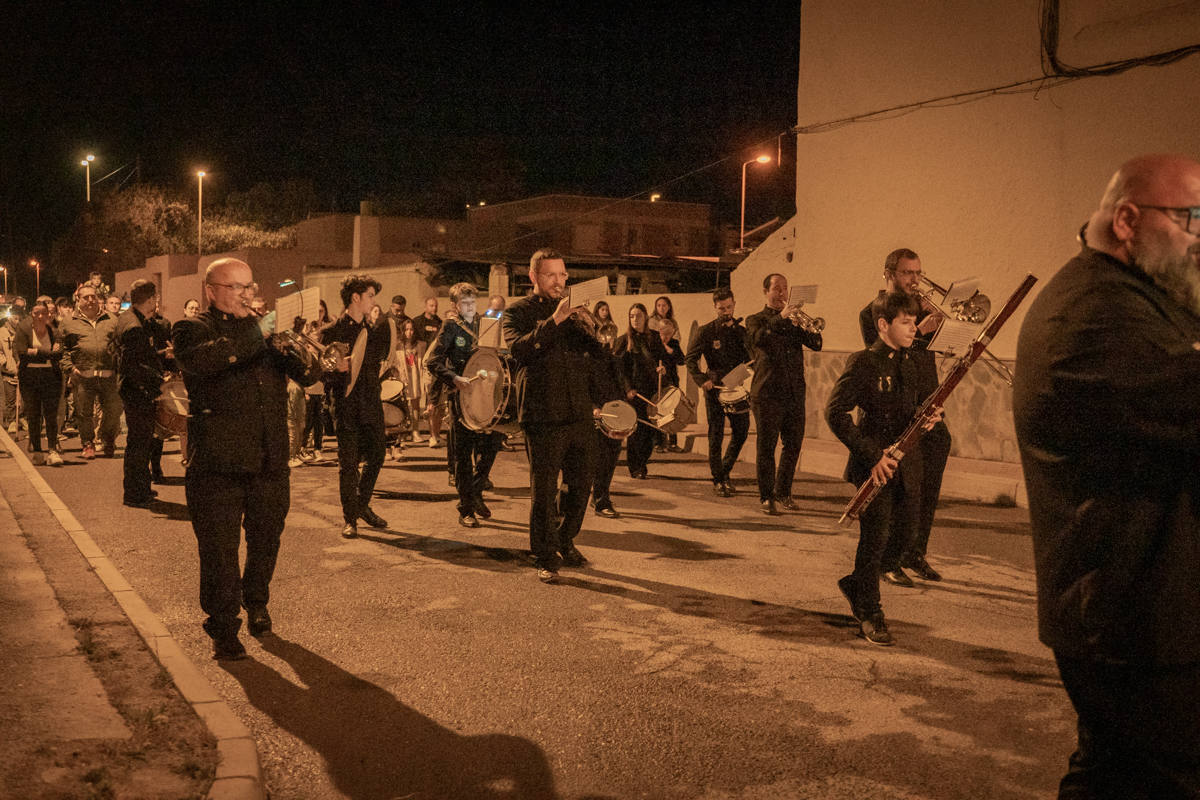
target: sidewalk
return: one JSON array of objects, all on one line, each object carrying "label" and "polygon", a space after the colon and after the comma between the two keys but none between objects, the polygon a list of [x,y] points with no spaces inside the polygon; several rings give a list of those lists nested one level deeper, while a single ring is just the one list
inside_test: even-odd
[{"label": "sidewalk", "polygon": [[43,479],[12,437],[0,430],[0,642],[0,666],[7,678],[0,683],[0,796],[17,797],[263,798],[256,750],[249,735],[166,631]]}]

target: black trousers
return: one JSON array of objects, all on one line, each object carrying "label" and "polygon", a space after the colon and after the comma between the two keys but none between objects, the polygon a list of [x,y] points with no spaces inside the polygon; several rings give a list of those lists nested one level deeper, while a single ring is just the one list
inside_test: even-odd
[{"label": "black trousers", "polygon": [[368,506],[386,455],[385,433],[381,410],[378,419],[362,420],[340,415],[337,420],[336,433],[338,445],[339,473],[339,488],[344,520],[348,524],[357,522],[360,511]]},{"label": "black trousers", "polygon": [[1055,655],[1064,686],[1078,714],[1078,747],[1070,758],[1068,771],[1060,783],[1058,798],[1065,800],[1176,800],[1200,798],[1200,719],[1195,702],[1200,693],[1200,664],[1169,666],[1146,664],[1114,664],[1070,657],[1056,651]]},{"label": "black trousers", "polygon": [[324,427],[324,394],[306,394],[306,418],[301,441],[302,446],[308,443],[310,431],[312,435],[313,448],[319,452],[323,447]]},{"label": "black trousers", "polygon": [[[652,455],[656,436],[659,432],[654,428],[639,421],[634,431],[626,441],[626,455],[629,472],[633,475],[645,470]],[[649,421],[648,403],[640,398],[636,397],[629,402],[634,408],[639,420]]]},{"label": "black trousers", "polygon": [[21,399],[29,436],[29,451],[34,452],[42,452],[42,432],[44,423],[48,450],[57,449],[58,424],[57,419],[61,389],[61,374],[58,369],[33,367],[21,371],[19,381]]},{"label": "black trousers", "polygon": [[597,428],[595,435],[596,439],[596,459],[592,490],[592,503],[595,509],[612,508],[612,503],[610,494],[611,482],[617,466],[622,445],[622,440],[610,438]]},{"label": "black trousers", "polygon": [[[186,499],[198,545],[200,566],[200,604],[207,617],[203,628],[214,639],[235,635],[240,627],[239,607],[255,608],[266,607],[269,601],[269,586],[275,567],[282,533],[290,501],[290,483],[288,469],[259,473],[206,473],[192,468],[187,471],[185,481]],[[239,571],[239,543],[244,527],[247,552],[244,571]]]},{"label": "black trousers", "polygon": [[903,556],[905,560],[912,558],[925,558],[928,543],[939,498],[942,480],[952,443],[949,431],[944,422],[937,425],[923,436],[919,443],[922,466],[921,501],[915,532]]},{"label": "black trousers", "polygon": [[880,609],[879,574],[896,568],[907,544],[912,538],[919,508],[919,472],[906,477],[903,465],[859,516],[860,532],[852,576],[855,602],[863,613],[868,615]]},{"label": "black trousers", "polygon": [[454,472],[459,500],[458,511],[461,516],[475,513],[482,500],[482,493],[501,444],[502,435],[498,433],[489,433],[473,431],[462,424],[459,414],[455,413],[450,436],[454,446]]},{"label": "black trousers", "polygon": [[[708,446],[710,471],[714,482],[718,483],[728,479],[732,469],[748,436],[750,414],[726,414],[718,398],[718,390],[704,392],[708,424]],[[722,456],[726,418],[730,424],[731,436],[728,448]]]},{"label": "black trousers", "polygon": [[123,489],[125,502],[140,502],[151,498],[151,467],[157,439],[154,435],[155,413],[154,403],[142,395],[124,391],[122,398],[126,419],[127,433],[123,466]]},{"label": "black trousers", "polygon": [[[588,420],[565,425],[545,428],[526,428],[525,433],[526,448],[530,466],[531,497],[530,524],[530,549],[539,564],[553,563],[556,551],[572,543],[581,527],[593,481],[596,444],[594,424]],[[560,502],[558,489],[560,473],[564,491]],[[556,526],[556,510],[564,515],[562,522]]]},{"label": "black trousers", "polygon": [[[756,456],[757,478],[761,501],[788,499],[791,495],[792,485],[802,446],[805,428],[805,411],[804,404],[789,406],[773,402],[755,402],[751,403],[756,425]],[[777,470],[775,459],[775,446],[780,439],[783,445]]]}]

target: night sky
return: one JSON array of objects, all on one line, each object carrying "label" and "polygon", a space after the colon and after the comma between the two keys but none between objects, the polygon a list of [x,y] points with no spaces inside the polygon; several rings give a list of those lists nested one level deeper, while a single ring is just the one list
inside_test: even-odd
[{"label": "night sky", "polygon": [[[312,180],[322,211],[352,211],[363,198],[407,198],[406,210],[434,215],[461,214],[465,197],[484,191],[523,196],[559,191],[623,197],[656,188],[670,199],[713,203],[719,221],[736,224],[741,162],[754,154],[752,147],[795,124],[800,2],[758,4],[622,5],[570,12],[532,4],[504,12],[491,5],[394,3],[387,12],[351,3],[316,9],[309,5],[185,3],[82,5],[8,4],[0,95],[4,104],[0,145],[0,264],[21,263],[33,254],[47,261],[51,244],[80,215],[84,195],[83,154],[94,152],[93,182],[121,166],[139,164],[141,179],[194,193],[196,167],[206,166],[205,201],[261,181]],[[791,141],[784,137],[785,166],[758,170],[748,195],[747,226],[790,213],[794,182]],[[727,157],[725,164],[669,186],[666,182]],[[101,187],[130,176],[128,169]]]}]

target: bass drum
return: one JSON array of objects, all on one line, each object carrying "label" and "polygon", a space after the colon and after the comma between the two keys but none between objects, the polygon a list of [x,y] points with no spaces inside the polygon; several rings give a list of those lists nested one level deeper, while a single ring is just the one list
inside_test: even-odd
[{"label": "bass drum", "polygon": [[519,429],[518,420],[519,396],[511,361],[499,351],[491,348],[480,348],[473,353],[467,362],[462,376],[470,381],[469,385],[458,390],[458,401],[464,426],[474,431],[487,432],[516,433]]},{"label": "bass drum", "polygon": [[390,436],[395,436],[410,431],[412,427],[412,420],[406,405],[400,405],[385,401],[382,405],[385,425],[385,433]]},{"label": "bass drum", "polygon": [[164,440],[177,436],[186,434],[189,414],[189,400],[184,381],[179,376],[173,376],[166,379],[162,385],[159,395],[155,402],[155,436]]},{"label": "bass drum", "polygon": [[676,434],[682,431],[696,420],[695,406],[678,387],[666,387],[653,398],[651,406],[654,410],[650,418],[651,423],[660,430],[668,434]]},{"label": "bass drum", "polygon": [[598,429],[611,439],[624,440],[633,433],[637,425],[637,417],[636,410],[628,403],[618,400],[614,400],[605,403],[596,419],[596,425]]}]

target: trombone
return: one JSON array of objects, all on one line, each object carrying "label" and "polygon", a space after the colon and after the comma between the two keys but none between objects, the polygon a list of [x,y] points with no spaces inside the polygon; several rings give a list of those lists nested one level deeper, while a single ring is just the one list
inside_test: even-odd
[{"label": "trombone", "polygon": [[[933,312],[959,320],[975,324],[984,324],[990,316],[991,302],[987,296],[977,291],[966,299],[953,302],[946,313],[933,302],[932,295],[937,292],[944,301],[949,291],[922,274],[918,281],[928,289],[918,289],[918,293],[925,305]],[[1010,369],[997,357],[985,348],[983,352],[982,362],[1011,388],[1013,384],[1013,375]]]},{"label": "trombone", "polygon": [[[271,338],[283,341],[293,349],[309,369],[315,363],[325,372],[335,372],[340,359],[349,355],[349,347],[343,342],[333,342],[326,345],[310,335],[287,328],[280,329],[279,320],[276,320],[276,331]],[[268,312],[257,310],[246,304],[251,313],[260,318],[265,317]]]}]

